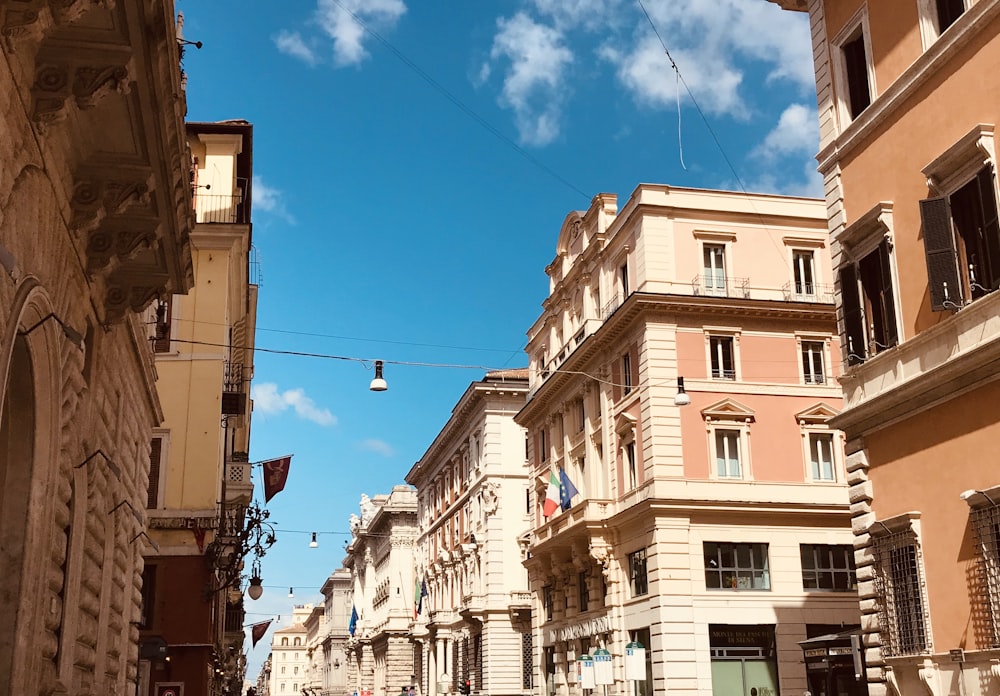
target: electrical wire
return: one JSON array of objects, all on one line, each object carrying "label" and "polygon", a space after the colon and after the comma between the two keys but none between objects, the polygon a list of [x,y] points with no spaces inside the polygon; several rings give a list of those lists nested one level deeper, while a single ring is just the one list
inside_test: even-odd
[{"label": "electrical wire", "polygon": [[366,32],[386,47],[402,62],[461,111],[536,167],[589,201],[593,198],[542,162],[511,139],[473,110],[409,58],[379,33],[366,24],[359,16],[348,8],[339,0],[332,0],[339,8],[347,14]]}]

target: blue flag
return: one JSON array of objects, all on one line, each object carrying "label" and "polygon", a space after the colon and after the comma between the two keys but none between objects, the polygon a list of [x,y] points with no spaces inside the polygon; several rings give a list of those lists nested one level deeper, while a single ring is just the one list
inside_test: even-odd
[{"label": "blue flag", "polygon": [[428,592],[425,578],[421,583],[420,593],[418,607],[418,613],[422,611],[423,607],[423,603],[424,597],[428,597]]},{"label": "blue flag", "polygon": [[355,633],[358,619],[358,615],[355,607],[352,604],[352,611],[349,625],[348,627],[349,635],[353,637]]},{"label": "blue flag", "polygon": [[570,509],[572,502],[572,497],[580,493],[571,481],[563,468],[559,468],[559,486],[560,506],[563,511]]}]

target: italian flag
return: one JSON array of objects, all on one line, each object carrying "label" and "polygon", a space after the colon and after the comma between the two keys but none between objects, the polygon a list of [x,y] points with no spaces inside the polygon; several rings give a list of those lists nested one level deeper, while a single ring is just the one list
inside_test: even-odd
[{"label": "italian flag", "polygon": [[542,511],[544,517],[549,517],[555,513],[560,507],[560,483],[555,473],[550,471],[550,476]]}]

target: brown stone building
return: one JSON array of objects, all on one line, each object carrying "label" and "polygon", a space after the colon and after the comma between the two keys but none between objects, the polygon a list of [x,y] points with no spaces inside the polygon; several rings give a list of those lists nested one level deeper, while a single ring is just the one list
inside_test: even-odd
[{"label": "brown stone building", "polygon": [[136,689],[142,556],[150,541],[145,531],[151,429],[162,420],[148,333],[140,315],[158,296],[187,292],[193,281],[189,234],[194,224],[184,126],[185,102],[172,2],[121,0],[115,3],[86,0],[22,0],[0,2],[0,481],[0,618],[0,696],[48,694],[126,694]]}]

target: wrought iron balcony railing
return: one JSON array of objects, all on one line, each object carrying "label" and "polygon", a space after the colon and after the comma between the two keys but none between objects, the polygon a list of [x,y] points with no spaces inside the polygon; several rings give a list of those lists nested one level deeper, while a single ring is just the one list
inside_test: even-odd
[{"label": "wrought iron balcony railing", "polygon": [[785,301],[811,302],[824,303],[833,303],[834,299],[834,289],[832,285],[825,284],[794,282],[790,281],[782,287]]},{"label": "wrought iron balcony railing", "polygon": [[241,196],[206,194],[196,190],[194,198],[194,205],[197,223],[245,224],[249,221],[245,205]]},{"label": "wrought iron balcony railing", "polygon": [[714,274],[707,275],[697,275],[691,280],[693,295],[738,298],[750,298],[749,278],[726,276]]}]

